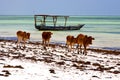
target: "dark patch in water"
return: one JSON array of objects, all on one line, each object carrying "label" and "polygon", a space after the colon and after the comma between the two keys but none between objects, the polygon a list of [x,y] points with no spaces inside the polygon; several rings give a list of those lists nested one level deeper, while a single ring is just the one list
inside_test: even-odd
[{"label": "dark patch in water", "polygon": [[17,40],[17,37],[0,37],[0,40]]},{"label": "dark patch in water", "polygon": [[101,49],[110,50],[115,50],[120,51],[120,48],[118,47],[104,47]]}]

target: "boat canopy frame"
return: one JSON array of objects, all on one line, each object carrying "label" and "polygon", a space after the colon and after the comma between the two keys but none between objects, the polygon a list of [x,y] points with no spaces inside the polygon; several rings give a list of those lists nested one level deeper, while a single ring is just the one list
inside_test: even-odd
[{"label": "boat canopy frame", "polygon": [[[53,24],[55,28],[56,25],[58,16],[59,17],[64,17],[65,21],[64,26],[66,26],[67,20],[69,16],[63,16],[59,15],[34,15],[35,26],[37,26],[37,22],[41,22],[41,25],[46,25],[46,21],[47,17],[52,17],[53,19]],[[42,20],[37,20],[37,17],[39,16],[40,18],[40,16],[44,19]]]}]

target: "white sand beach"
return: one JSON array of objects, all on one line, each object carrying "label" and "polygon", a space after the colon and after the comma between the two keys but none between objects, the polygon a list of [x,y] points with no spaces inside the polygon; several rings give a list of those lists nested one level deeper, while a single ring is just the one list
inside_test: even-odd
[{"label": "white sand beach", "polygon": [[16,43],[15,41],[1,40],[0,41],[0,80],[119,80],[120,78],[120,51],[112,51],[96,49],[89,49],[87,55],[79,54],[76,53],[78,52],[68,52],[65,47],[65,45],[61,45],[53,44],[49,46],[51,47],[47,47],[47,50],[44,50],[40,42],[30,42],[26,44],[26,48],[16,48]]}]

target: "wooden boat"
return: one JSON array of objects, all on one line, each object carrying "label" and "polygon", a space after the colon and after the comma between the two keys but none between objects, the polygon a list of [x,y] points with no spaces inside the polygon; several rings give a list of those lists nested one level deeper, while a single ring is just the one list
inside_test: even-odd
[{"label": "wooden boat", "polygon": [[[78,30],[84,26],[84,24],[80,24],[75,26],[66,26],[67,18],[70,16],[66,16],[54,15],[34,15],[35,27],[36,29],[41,30]],[[58,16],[59,17],[63,17],[65,20],[65,22],[63,26],[59,25],[61,26],[56,25],[57,21]],[[46,25],[47,22],[52,23],[52,25]],[[53,19],[51,20],[47,20],[48,17],[49,19],[49,17]]]}]

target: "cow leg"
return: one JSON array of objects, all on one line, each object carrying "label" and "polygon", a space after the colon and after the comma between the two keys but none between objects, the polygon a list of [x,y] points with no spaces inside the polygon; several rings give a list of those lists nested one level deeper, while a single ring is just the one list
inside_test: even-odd
[{"label": "cow leg", "polygon": [[44,45],[44,40],[42,38],[42,45]]},{"label": "cow leg", "polygon": [[71,44],[71,51],[75,50],[73,48],[73,44]]},{"label": "cow leg", "polygon": [[83,54],[87,55],[86,46],[84,44],[84,49]]},{"label": "cow leg", "polygon": [[47,43],[48,42],[44,41],[44,49],[47,50],[46,47]]},{"label": "cow leg", "polygon": [[82,45],[80,45],[80,53],[82,53],[82,47],[81,49]]},{"label": "cow leg", "polygon": [[68,47],[68,52],[71,52],[72,50],[72,44],[69,44]]},{"label": "cow leg", "polygon": [[17,48],[20,47],[21,38],[18,38],[17,43]]},{"label": "cow leg", "polygon": [[70,52],[70,44],[68,43],[66,44],[68,52]]},{"label": "cow leg", "polygon": [[70,46],[69,50],[71,53],[72,47],[71,43]]},{"label": "cow leg", "polygon": [[76,48],[77,48],[77,52],[79,55],[80,50],[79,52],[79,45],[80,47],[79,43]]},{"label": "cow leg", "polygon": [[68,44],[68,52],[70,52],[70,46]]},{"label": "cow leg", "polygon": [[44,48],[45,45],[45,40],[42,40],[42,44]]},{"label": "cow leg", "polygon": [[25,48],[25,44],[26,42],[24,40],[24,44],[23,48]]},{"label": "cow leg", "polygon": [[73,54],[75,50],[74,47],[74,42],[71,46],[71,50],[73,51]]},{"label": "cow leg", "polygon": [[66,45],[66,50],[68,50],[68,44],[66,42],[65,47]]},{"label": "cow leg", "polygon": [[46,49],[46,45],[45,47],[46,43],[44,39],[42,39],[42,44],[44,49]]},{"label": "cow leg", "polygon": [[82,45],[77,45],[78,51],[78,55],[80,51],[81,54],[82,52],[82,47],[81,49]]},{"label": "cow leg", "polygon": [[48,46],[49,48],[49,39],[47,44]]},{"label": "cow leg", "polygon": [[74,44],[72,45],[73,53],[75,53],[75,51]]},{"label": "cow leg", "polygon": [[18,46],[16,46],[18,49],[19,40],[17,38],[17,44],[16,45]]}]

